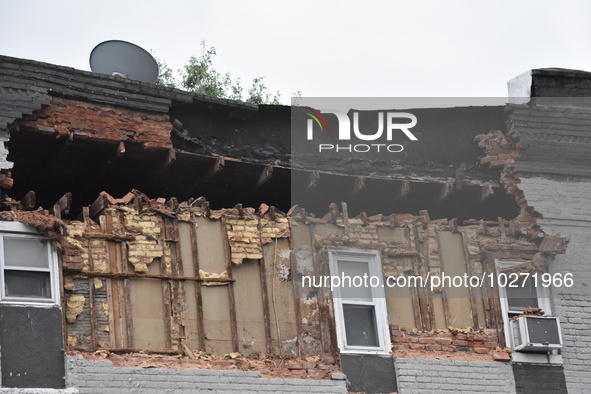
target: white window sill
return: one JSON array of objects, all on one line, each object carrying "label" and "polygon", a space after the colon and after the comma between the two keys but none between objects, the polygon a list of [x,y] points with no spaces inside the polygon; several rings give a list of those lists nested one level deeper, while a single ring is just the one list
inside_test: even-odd
[{"label": "white window sill", "polygon": [[370,351],[348,350],[340,350],[340,354],[349,355],[371,356],[392,357],[392,353],[385,352],[381,351]]},{"label": "white window sill", "polygon": [[511,355],[513,363],[523,363],[538,364],[559,365],[563,365],[563,360],[561,354],[548,354],[532,353],[513,352]]}]

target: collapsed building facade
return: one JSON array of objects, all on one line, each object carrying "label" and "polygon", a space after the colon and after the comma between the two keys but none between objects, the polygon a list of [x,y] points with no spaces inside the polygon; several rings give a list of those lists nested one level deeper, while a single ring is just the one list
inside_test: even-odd
[{"label": "collapsed building facade", "polygon": [[[0,57],[0,126],[5,148],[0,165],[3,297],[0,305],[1,387],[67,387],[81,392],[171,390],[203,391],[368,392],[582,392],[591,379],[589,268],[584,259],[590,253],[591,115],[586,99],[458,108],[416,109],[421,144],[405,150],[392,161],[371,158],[354,163],[358,171],[339,165],[323,170],[292,165],[289,106],[256,106],[33,61]],[[333,274],[352,260],[379,276],[473,275],[488,279],[485,286],[458,288],[416,286],[373,288],[363,306],[303,280]],[[533,98],[591,96],[591,75],[571,70],[535,70],[511,81],[510,92]],[[556,349],[517,349],[512,318],[559,317]],[[496,285],[500,273],[573,274],[573,286],[528,287],[528,293],[515,295]]]}]

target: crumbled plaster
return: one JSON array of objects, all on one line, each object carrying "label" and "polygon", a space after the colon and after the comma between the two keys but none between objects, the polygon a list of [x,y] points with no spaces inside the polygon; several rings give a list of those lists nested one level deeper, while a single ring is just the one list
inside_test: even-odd
[{"label": "crumbled plaster", "polygon": [[66,319],[68,323],[74,323],[78,315],[82,313],[84,309],[84,305],[86,300],[84,296],[75,294],[68,297],[66,304]]}]

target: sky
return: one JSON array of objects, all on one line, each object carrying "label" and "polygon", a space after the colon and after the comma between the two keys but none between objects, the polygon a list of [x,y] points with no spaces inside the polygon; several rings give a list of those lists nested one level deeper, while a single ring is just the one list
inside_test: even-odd
[{"label": "sky", "polygon": [[303,97],[501,97],[506,95],[506,82],[531,68],[556,67],[591,70],[591,1],[504,0],[486,1],[469,0],[357,1],[274,1],[100,0],[0,0],[2,31],[0,35],[0,54],[90,70],[88,59],[93,47],[101,42],[114,39],[132,42],[152,52],[175,70],[181,68],[188,58],[201,54],[201,40],[216,48],[215,69],[241,79],[246,87],[253,78],[264,76],[264,82],[271,91],[279,91],[283,102],[288,103],[293,93],[300,91]]}]

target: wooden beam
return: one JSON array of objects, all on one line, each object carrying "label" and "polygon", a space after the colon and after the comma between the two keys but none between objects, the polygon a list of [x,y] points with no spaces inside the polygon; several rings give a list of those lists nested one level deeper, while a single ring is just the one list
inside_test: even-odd
[{"label": "wooden beam", "polygon": [[[473,286],[469,286],[470,301],[470,305],[473,323],[473,327],[477,329],[480,328],[479,323],[478,312],[477,310],[475,289]],[[465,259],[466,272],[469,278],[473,276],[470,254],[469,253],[467,239],[466,235],[462,232],[462,240]]]},{"label": "wooden beam", "polygon": [[99,195],[97,199],[89,206],[89,216],[90,218],[94,218],[97,216],[109,206],[109,194],[103,191]]},{"label": "wooden beam", "polygon": [[[411,297],[413,309],[413,315],[416,328],[419,331],[423,331],[423,320],[421,310],[420,301],[419,303],[420,297],[419,292],[417,287],[412,287],[410,288],[412,296]],[[417,271],[413,268],[413,270],[405,271],[405,275],[408,281],[409,276],[417,275]],[[410,261],[414,261],[414,257],[413,259]]]},{"label": "wooden beam", "polygon": [[[262,293],[263,315],[264,319],[265,341],[266,354],[272,354],[273,352],[271,326],[270,309],[268,293],[267,278],[265,263],[264,252],[263,248],[262,255],[262,259],[259,260],[259,269]],[[259,226],[259,233],[261,233],[262,227],[259,221],[258,228]],[[277,316],[274,317],[278,320]]]},{"label": "wooden beam", "polygon": [[[232,338],[232,346],[233,352],[239,352],[238,330],[237,325],[237,320],[235,296],[234,289],[232,281],[228,286],[230,321],[230,326]],[[222,226],[222,235],[226,264],[226,271],[229,278],[233,279],[232,271],[233,267],[231,259],[231,255],[230,246],[227,234],[227,229],[225,220],[222,216],[221,222]]]},{"label": "wooden beam", "polygon": [[[119,280],[110,280],[110,286],[111,292],[113,324],[114,344],[115,347],[123,347],[121,335],[121,315],[120,306],[121,302],[119,284]],[[120,273],[117,256],[116,243],[107,240],[107,249],[108,253],[107,255],[109,266],[109,271],[113,273]],[[105,216],[104,227],[104,231],[108,234],[113,233],[113,219],[111,211],[107,211]]]},{"label": "wooden beam", "polygon": [[267,183],[271,180],[273,172],[273,166],[271,165],[266,165],[263,169],[259,177],[257,184],[257,186],[261,186]]},{"label": "wooden beam", "polygon": [[[124,303],[125,312],[126,312],[125,318],[127,339],[126,343],[126,347],[130,348],[134,348],[134,334],[133,313],[132,308],[131,297],[130,282],[128,278],[124,278],[123,281]],[[120,246],[121,256],[122,273],[129,273],[128,250],[128,246],[123,242]],[[120,223],[124,223],[123,218],[123,213],[119,211],[120,219]]]},{"label": "wooden beam", "polygon": [[342,205],[342,217],[344,228],[344,234],[345,236],[349,236],[349,228],[350,230],[348,211],[348,207],[346,202],[342,202],[341,207]]},{"label": "wooden beam", "polygon": [[[200,351],[205,351],[205,333],[203,307],[202,292],[201,282],[198,279],[195,284],[195,292],[197,308],[197,318],[198,340],[198,347]],[[190,228],[191,250],[193,265],[196,278],[200,279],[200,270],[198,248],[198,241],[196,233],[196,218],[192,212],[190,215]]]},{"label": "wooden beam", "polygon": [[[163,322],[165,329],[165,342],[166,350],[172,350],[172,326],[173,322],[172,303],[173,296],[172,293],[172,287],[170,281],[165,280],[161,280],[162,299],[164,308]],[[158,226],[160,231],[159,242],[158,242],[162,249],[164,256],[164,248],[166,243],[166,239],[164,219],[164,215],[158,215]],[[160,271],[161,275],[172,276],[168,269],[165,258],[160,258]]]},{"label": "wooden beam", "polygon": [[34,191],[30,189],[23,197],[19,202],[22,207],[22,209],[27,211],[35,209],[36,203],[36,195]]},{"label": "wooden beam", "polygon": [[52,213],[55,214],[56,212],[56,208],[54,207],[59,207],[60,213],[65,215],[69,214],[72,202],[72,193],[68,192],[63,195],[60,199],[53,204]]},{"label": "wooden beam", "polygon": [[[297,284],[298,270],[296,258],[296,253],[292,252],[290,255],[290,267],[292,278],[292,290],[294,298],[294,310],[296,329],[296,343],[298,350],[298,356],[301,360],[302,356],[302,340],[303,334],[301,310],[300,291],[299,284]],[[293,251],[292,238],[288,238],[289,250]]]}]

